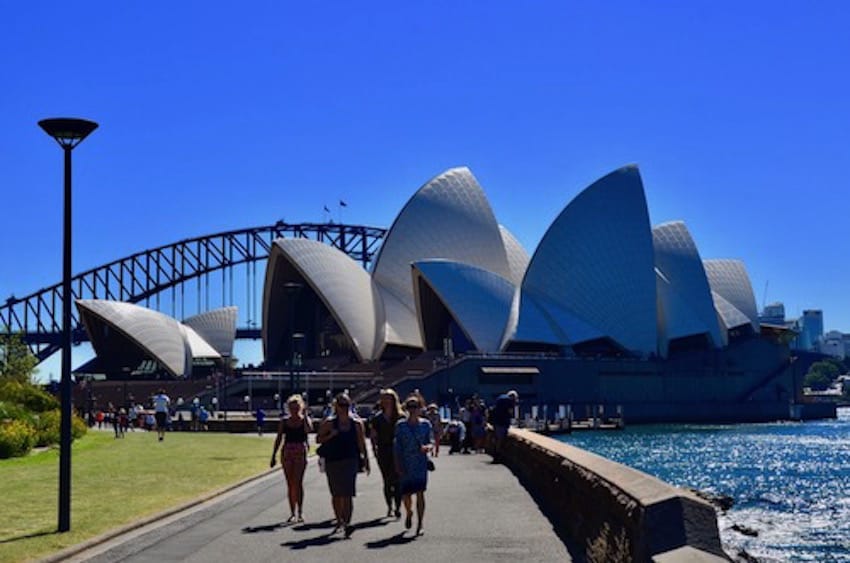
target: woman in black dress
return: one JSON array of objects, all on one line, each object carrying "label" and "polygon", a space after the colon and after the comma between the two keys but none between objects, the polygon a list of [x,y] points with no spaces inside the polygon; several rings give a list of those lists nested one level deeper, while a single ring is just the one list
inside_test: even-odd
[{"label": "woman in black dress", "polygon": [[353,498],[356,494],[356,477],[362,462],[366,475],[371,471],[365,443],[365,431],[361,419],[350,416],[351,401],[347,394],[342,393],[336,396],[334,403],[334,415],[324,420],[318,431],[317,442],[322,445],[325,462],[325,469],[337,523],[336,531],[343,528],[347,539],[353,531],[351,520],[353,508]]},{"label": "woman in black dress", "polygon": [[382,475],[384,495],[387,507],[387,517],[400,517],[401,495],[398,476],[395,466],[393,444],[396,424],[402,416],[400,402],[396,393],[393,389],[382,389],[380,396],[380,411],[373,416],[370,422],[372,447]]}]

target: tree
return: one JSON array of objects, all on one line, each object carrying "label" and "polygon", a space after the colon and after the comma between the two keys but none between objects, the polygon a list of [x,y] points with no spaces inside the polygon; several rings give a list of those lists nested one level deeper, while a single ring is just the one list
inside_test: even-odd
[{"label": "tree", "polygon": [[829,388],[841,372],[841,369],[837,366],[835,361],[826,360],[816,362],[811,365],[804,379],[804,386],[816,391],[822,391]]},{"label": "tree", "polygon": [[20,335],[5,332],[0,335],[0,381],[15,381],[26,384],[32,383],[34,377],[37,372],[36,368],[38,361],[23,341]]}]

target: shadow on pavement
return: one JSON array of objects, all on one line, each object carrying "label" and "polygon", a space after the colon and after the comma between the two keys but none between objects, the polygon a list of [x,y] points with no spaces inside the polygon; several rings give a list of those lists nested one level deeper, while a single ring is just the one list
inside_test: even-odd
[{"label": "shadow on pavement", "polygon": [[250,526],[242,528],[242,533],[251,534],[261,532],[272,532],[282,528],[288,527],[288,525],[285,521],[273,524],[256,526]]},{"label": "shadow on pavement", "polygon": [[354,523],[353,526],[354,530],[371,528],[385,526],[391,522],[395,522],[395,520],[390,520],[383,518],[377,518],[369,521]]},{"label": "shadow on pavement", "polygon": [[283,547],[287,547],[293,550],[303,550],[309,547],[316,547],[325,546],[338,541],[344,541],[342,535],[336,536],[332,534],[327,534],[316,537],[295,541],[290,541],[279,544]]},{"label": "shadow on pavement", "polygon": [[334,520],[329,519],[324,521],[312,523],[302,523],[291,528],[295,531],[308,531],[316,529],[326,529],[335,527]]},{"label": "shadow on pavement", "polygon": [[380,549],[385,548],[391,545],[403,545],[415,541],[416,537],[415,535],[405,536],[405,532],[400,532],[400,533],[385,539],[366,543],[365,546],[369,549]]}]

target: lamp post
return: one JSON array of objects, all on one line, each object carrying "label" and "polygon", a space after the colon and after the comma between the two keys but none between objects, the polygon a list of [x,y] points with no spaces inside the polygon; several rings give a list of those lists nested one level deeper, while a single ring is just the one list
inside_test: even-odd
[{"label": "lamp post", "polygon": [[61,402],[59,496],[58,519],[58,532],[70,531],[71,489],[71,306],[71,266],[72,262],[71,241],[71,201],[72,191],[71,176],[72,166],[71,151],[98,127],[97,123],[87,120],[70,118],[53,118],[39,121],[38,125],[60,145],[64,152],[64,204],[63,235],[62,346],[60,392]]},{"label": "lamp post", "polygon": [[301,359],[300,344],[305,337],[305,334],[299,332],[292,335],[292,345],[291,372],[293,376],[294,385],[292,391],[294,393],[301,388],[300,371]]},{"label": "lamp post", "polygon": [[289,356],[290,364],[290,394],[295,393],[295,373],[294,369],[295,351],[295,305],[299,294],[302,288],[302,284],[297,282],[285,282],[284,287],[287,297],[287,305],[289,309],[289,336],[290,352]]}]

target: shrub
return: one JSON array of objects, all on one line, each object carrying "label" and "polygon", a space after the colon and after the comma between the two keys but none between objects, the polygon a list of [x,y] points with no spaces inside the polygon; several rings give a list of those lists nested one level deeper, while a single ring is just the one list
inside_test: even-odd
[{"label": "shrub", "polygon": [[32,413],[20,405],[9,401],[0,400],[0,423],[7,421],[18,420],[23,421],[31,425],[35,425],[35,421]]},{"label": "shrub", "polygon": [[84,436],[88,432],[88,427],[83,419],[77,416],[72,416],[72,439],[76,440]]},{"label": "shrub", "polygon": [[34,385],[11,380],[0,383],[0,399],[11,402],[17,403],[34,412],[42,412],[55,409],[59,407],[58,401],[51,395],[38,387]]},{"label": "shrub", "polygon": [[[58,444],[61,439],[61,410],[55,408],[54,410],[45,412],[38,415],[34,425],[37,433],[35,446],[46,446]],[[72,440],[78,439],[85,435],[87,431],[87,427],[84,421],[80,418],[76,416],[72,416],[72,424],[71,428]]]},{"label": "shrub", "polygon": [[32,448],[36,438],[36,430],[29,424],[20,420],[11,420],[11,421],[0,423],[0,459],[26,455]]},{"label": "shrub", "polygon": [[46,446],[59,443],[60,437],[61,411],[57,409],[55,410],[47,411],[39,414],[35,426],[37,433],[35,446]]}]

